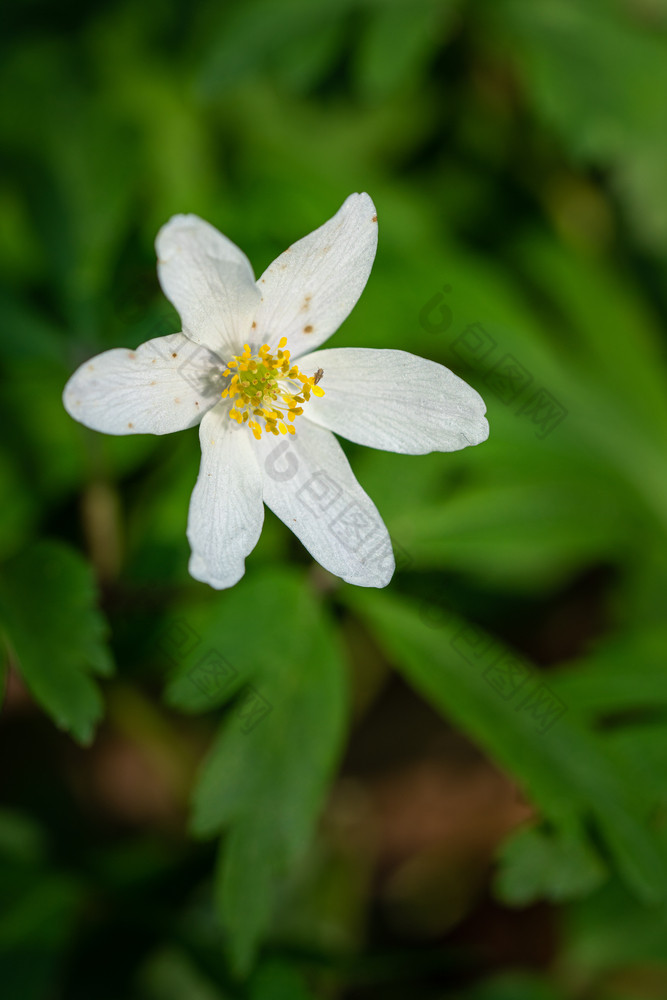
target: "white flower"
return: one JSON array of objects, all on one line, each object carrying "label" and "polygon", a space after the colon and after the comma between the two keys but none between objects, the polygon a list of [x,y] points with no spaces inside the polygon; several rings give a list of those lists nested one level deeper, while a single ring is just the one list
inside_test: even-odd
[{"label": "white flower", "polygon": [[455,450],[484,441],[488,435],[484,403],[478,393],[442,365],[399,350],[317,349],[340,326],[358,300],[370,273],[377,246],[377,215],[369,195],[351,194],[333,218],[281,254],[256,282],[249,261],[237,246],[197,215],[176,215],[160,230],[156,242],[159,282],[181,317],[183,332],[153,339],[133,350],[112,349],[81,365],[64,388],[64,406],[72,416],[93,429],[111,434],[146,433],[163,434],[200,424],[202,460],[189,511],[187,533],[192,551],[189,569],[193,577],[219,589],[233,586],[245,573],[245,559],[259,540],[265,502],[300,539],[315,559],[334,574],[355,585],[383,587],[389,582],[395,568],[388,532],[374,504],[358,484],[334,432],[363,445],[408,454]]}]

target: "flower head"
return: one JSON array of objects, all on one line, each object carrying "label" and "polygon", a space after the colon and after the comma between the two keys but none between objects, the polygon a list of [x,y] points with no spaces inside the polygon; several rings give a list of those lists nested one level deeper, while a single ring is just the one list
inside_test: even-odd
[{"label": "flower head", "polygon": [[400,350],[316,349],[340,326],[358,300],[370,273],[377,245],[377,214],[368,194],[352,194],[331,220],[284,251],[256,282],[249,261],[239,248],[208,223],[193,215],[176,215],[160,230],[156,242],[159,282],[181,317],[182,332],[150,340],[134,350],[108,350],[80,366],[64,387],[64,406],[72,416],[93,429],[112,434],[167,433],[199,424],[202,460],[190,505],[187,532],[192,551],[190,574],[218,589],[233,586],[245,573],[245,560],[260,536],[266,502],[324,567],[352,584],[382,587],[391,579],[395,564],[388,532],[374,504],[358,484],[334,433],[368,446],[408,454],[455,450],[484,441],[488,435],[484,404],[477,392],[443,366]]},{"label": "flower head", "polygon": [[275,434],[295,433],[294,425],[285,421],[293,421],[303,413],[303,404],[309,400],[311,392],[318,396],[323,396],[325,391],[316,385],[322,375],[304,376],[296,365],[290,362],[290,352],[286,350],[287,338],[283,337],[279,342],[276,357],[271,353],[269,344],[263,344],[255,356],[247,343],[242,355],[235,356],[222,374],[230,377],[230,384],[220,395],[233,401],[228,416],[240,424],[247,423],[257,441],[262,437],[262,420],[265,430]]}]

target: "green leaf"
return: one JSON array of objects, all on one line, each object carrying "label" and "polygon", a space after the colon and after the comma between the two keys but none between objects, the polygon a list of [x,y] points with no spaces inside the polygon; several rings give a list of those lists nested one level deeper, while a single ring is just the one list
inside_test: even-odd
[{"label": "green leaf", "polygon": [[4,856],[13,862],[37,864],[43,860],[46,852],[46,843],[43,831],[32,818],[20,812],[9,809],[0,809],[0,857]]},{"label": "green leaf", "polygon": [[[554,316],[561,318],[556,327],[571,339],[572,348],[586,364],[592,378],[600,387],[604,385],[622,409],[628,422],[638,424],[640,432],[663,444],[667,436],[667,409],[665,369],[661,363],[663,344],[660,324],[635,281],[588,254],[576,251],[540,234],[532,233],[516,242],[522,272],[536,284],[552,306]],[[618,387],[623,384],[623,401],[618,400]],[[631,337],[632,349],[627,349]]]},{"label": "green leaf", "polygon": [[470,991],[464,994],[466,1000],[566,1000],[564,993],[547,980],[526,972],[506,972],[493,977],[473,987]]},{"label": "green leaf", "polygon": [[63,345],[63,331],[50,322],[33,307],[17,298],[4,288],[0,287],[0,339],[4,359],[22,359],[31,362],[44,360],[57,364],[62,361]]},{"label": "green leaf", "polygon": [[17,869],[15,863],[10,873],[0,866],[0,877],[3,888],[0,916],[0,965],[2,969],[2,993],[4,1000],[39,1000],[53,991],[64,952],[70,941],[83,898],[83,887],[71,876],[47,870]]},{"label": "green leaf", "polygon": [[576,159],[589,165],[609,165],[618,194],[627,203],[629,218],[649,245],[664,247],[667,240],[667,211],[665,207],[665,181],[667,158],[664,141],[667,115],[661,96],[667,86],[667,44],[664,31],[655,30],[648,15],[645,20],[629,5],[592,0],[583,5],[574,0],[544,0],[538,5],[519,0],[504,0],[484,6],[490,15],[484,25],[506,49],[523,76],[527,100],[537,109],[539,115],[556,130]]},{"label": "green leaf", "polygon": [[546,817],[558,826],[595,825],[626,884],[644,900],[659,900],[667,896],[667,865],[653,833],[645,827],[646,802],[622,763],[579,720],[575,705],[564,704],[534,669],[483,631],[448,613],[430,628],[426,605],[421,609],[404,599],[352,589],[344,591],[349,603],[363,616],[378,642],[409,682],[491,754],[492,758],[518,778]]},{"label": "green leaf", "polygon": [[37,499],[21,471],[18,461],[7,451],[0,449],[0,508],[4,514],[0,526],[0,559],[4,559],[21,549],[30,535],[37,518]]},{"label": "green leaf", "polygon": [[540,468],[526,469],[511,482],[501,481],[460,488],[443,503],[443,499],[406,510],[393,521],[396,534],[419,568],[445,567],[476,574],[507,589],[526,589],[532,593],[537,586],[553,586],[572,575],[575,570],[612,553],[621,554],[624,541],[629,546],[632,520],[622,517],[622,507],[607,503],[604,478],[577,477],[574,470],[569,474],[560,466],[542,476]]},{"label": "green leaf", "polygon": [[408,2],[391,2],[378,5],[373,9],[371,18],[357,54],[359,84],[365,97],[382,99],[420,82],[434,56],[445,40],[460,5],[459,0],[408,0]]},{"label": "green leaf", "polygon": [[250,986],[250,1000],[313,1000],[313,995],[307,990],[302,978],[295,968],[283,961],[275,960],[264,962],[253,977]]},{"label": "green leaf", "polygon": [[193,961],[185,952],[172,948],[165,948],[152,955],[140,971],[139,978],[141,989],[141,997],[147,1000],[182,1000],[186,997],[190,1000],[227,1000],[230,995],[213,984],[197,967]]},{"label": "green leaf", "polygon": [[304,0],[252,0],[252,2],[234,7],[224,13],[223,23],[211,29],[211,50],[204,58],[198,82],[202,92],[207,96],[239,83],[246,77],[258,74],[277,59],[284,58],[285,50],[290,49],[299,56],[297,62],[311,61],[307,50],[312,44],[325,66],[331,54],[325,38],[332,33],[335,42],[338,38],[337,26],[354,4],[351,0],[329,0],[315,6]]},{"label": "green leaf", "polygon": [[15,664],[33,695],[58,726],[69,731],[80,742],[89,743],[103,711],[101,694],[91,675],[108,676],[112,671],[112,663],[105,643],[106,623],[95,605],[95,586],[90,568],[79,555],[62,543],[42,540],[4,565],[0,574],[0,617]]},{"label": "green leaf", "polygon": [[664,843],[667,847],[667,828],[665,824],[665,817],[667,813],[667,791],[662,781],[656,781],[656,775],[663,775],[667,769],[667,716],[663,713],[656,719],[652,717],[646,718],[631,716],[623,724],[601,730],[608,749],[621,759],[632,773],[637,787],[641,789],[648,806],[646,813],[647,821],[654,817],[657,821],[658,829]]},{"label": "green leaf", "polygon": [[617,880],[613,880],[587,899],[567,908],[563,914],[564,947],[563,959],[570,968],[578,968],[583,976],[597,975],[603,970],[623,969],[633,965],[647,966],[654,965],[662,969],[667,966],[665,948],[667,937],[667,906],[642,906]]},{"label": "green leaf", "polygon": [[[246,820],[244,816],[234,823],[228,836],[222,841],[216,869],[215,886],[216,907],[228,936],[231,962],[238,974],[245,975],[251,967],[258,945],[271,921],[276,886],[284,859],[276,856],[281,846],[271,844],[269,837],[258,835],[259,820],[252,815]],[[270,815],[267,810],[265,820]]]},{"label": "green leaf", "polygon": [[552,686],[564,701],[576,703],[581,713],[593,719],[608,714],[646,709],[667,709],[667,671],[664,666],[667,659],[667,628],[662,624],[651,628],[635,629],[626,628],[625,632],[608,637],[589,653],[584,660],[567,665],[554,675]]},{"label": "green leaf", "polygon": [[[259,942],[270,921],[277,881],[305,850],[340,752],[346,722],[346,685],[342,653],[332,627],[306,579],[293,572],[280,570],[246,578],[219,603],[200,648],[206,658],[208,649],[222,653],[238,676],[225,692],[226,697],[236,696],[205,764],[194,796],[193,829],[199,836],[211,836],[224,829],[230,830],[223,841],[217,878],[217,897],[233,963],[238,972],[247,973]],[[181,700],[187,688],[178,688],[178,680],[169,690]]]},{"label": "green leaf", "polygon": [[550,831],[538,826],[519,830],[504,843],[499,853],[500,868],[496,876],[494,888],[498,897],[508,905],[524,906],[543,898],[558,903],[588,895],[604,881],[607,873],[605,867],[579,829]]}]

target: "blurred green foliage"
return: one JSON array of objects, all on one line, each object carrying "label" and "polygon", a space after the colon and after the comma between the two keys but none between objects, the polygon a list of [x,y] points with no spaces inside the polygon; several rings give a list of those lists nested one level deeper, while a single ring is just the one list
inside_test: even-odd
[{"label": "blurred green foliage", "polygon": [[[636,1000],[667,995],[667,365],[665,357],[667,209],[667,4],[658,0],[254,0],[223,3],[26,0],[9,6],[1,42],[0,337],[3,390],[0,399],[0,615],[4,706],[1,732],[7,806],[0,814],[0,982],[6,999],[83,998],[305,1000],[309,997]],[[61,408],[61,390],[73,368],[95,352],[176,331],[179,319],[159,293],[152,242],[159,227],[175,212],[197,212],[240,244],[259,273],[284,247],[330,217],[350,192],[367,190],[378,206],[379,253],[366,292],[332,344],[405,349],[448,365],[477,387],[488,403],[491,437],[485,445],[456,454],[406,458],[344,444],[360,481],[379,506],[396,545],[400,571],[385,592],[361,591],[326,576],[271,514],[241,583],[218,594],[188,577],[185,523],[200,454],[195,429],[170,438],[106,438],[74,423]],[[548,916],[552,945],[538,962],[519,949],[495,964],[481,925],[471,938],[388,931],[369,845],[343,848],[321,817],[349,745],[396,676],[517,783],[533,818],[501,843],[492,873],[478,865],[476,905],[488,887],[508,922],[516,908]],[[106,702],[106,717],[87,759],[120,741],[149,757],[169,792],[169,819],[111,819],[72,739],[89,745]],[[46,717],[28,715],[17,674]],[[405,729],[394,719],[390,742],[400,750]],[[231,680],[221,687],[210,681],[221,668]]]}]

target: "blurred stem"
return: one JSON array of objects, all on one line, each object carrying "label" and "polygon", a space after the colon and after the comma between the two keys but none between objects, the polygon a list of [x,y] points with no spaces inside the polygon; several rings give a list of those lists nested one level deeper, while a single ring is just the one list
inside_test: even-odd
[{"label": "blurred stem", "polygon": [[89,554],[99,580],[104,583],[112,581],[118,577],[123,559],[123,544],[119,492],[106,480],[95,480],[86,487],[81,497],[81,512],[83,529]]}]

